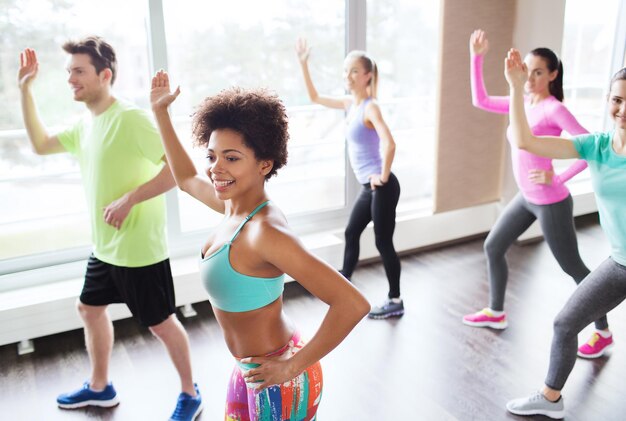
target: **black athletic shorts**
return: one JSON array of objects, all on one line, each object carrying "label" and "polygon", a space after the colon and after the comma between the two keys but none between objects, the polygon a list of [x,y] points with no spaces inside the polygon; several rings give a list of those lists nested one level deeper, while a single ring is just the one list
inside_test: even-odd
[{"label": "black athletic shorts", "polygon": [[124,267],[112,265],[99,260],[92,254],[88,260],[84,283],[80,298],[81,302],[88,305],[99,306],[115,303],[125,303],[135,318],[143,325],[147,327],[156,325],[164,321],[175,312],[175,295],[169,259],[148,266],[138,267]]}]

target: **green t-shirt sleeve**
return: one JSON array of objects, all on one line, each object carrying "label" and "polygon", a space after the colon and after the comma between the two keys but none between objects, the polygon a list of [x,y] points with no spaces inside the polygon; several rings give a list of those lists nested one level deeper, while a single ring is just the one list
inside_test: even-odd
[{"label": "green t-shirt sleeve", "polygon": [[133,127],[133,140],[143,156],[150,161],[157,164],[162,161],[165,154],[159,132],[150,116],[144,110],[134,110],[128,114],[130,127]]},{"label": "green t-shirt sleeve", "polygon": [[61,144],[68,152],[75,155],[79,147],[80,139],[80,127],[81,122],[78,122],[73,125],[56,134],[57,138]]},{"label": "green t-shirt sleeve", "polygon": [[593,158],[593,154],[597,151],[597,140],[595,134],[590,133],[576,136],[572,138],[573,143],[581,158],[585,160],[589,160]]}]

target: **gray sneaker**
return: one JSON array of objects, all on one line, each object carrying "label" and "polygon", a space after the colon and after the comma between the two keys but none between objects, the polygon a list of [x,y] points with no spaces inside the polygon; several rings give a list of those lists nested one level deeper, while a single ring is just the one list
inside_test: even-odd
[{"label": "gray sneaker", "polygon": [[401,317],[404,313],[404,308],[402,299],[399,303],[394,302],[390,299],[386,299],[382,306],[377,306],[373,307],[368,315],[369,318],[376,319],[384,319],[392,317]]},{"label": "gray sneaker", "polygon": [[520,398],[509,401],[506,405],[508,411],[516,415],[543,415],[555,419],[560,419],[564,418],[565,413],[564,409],[563,396],[556,402],[549,401],[539,390],[533,394],[524,398]]}]

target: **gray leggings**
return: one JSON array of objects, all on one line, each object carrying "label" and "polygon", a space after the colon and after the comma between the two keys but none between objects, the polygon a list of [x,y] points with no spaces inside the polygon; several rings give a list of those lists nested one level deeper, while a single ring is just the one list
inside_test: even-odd
[{"label": "gray leggings", "polygon": [[[573,209],[573,201],[570,195],[561,202],[545,205],[530,204],[519,192],[505,208],[487,237],[483,247],[488,261],[488,276],[490,284],[490,308],[497,311],[502,311],[503,307],[508,277],[508,268],[505,256],[506,252],[513,243],[535,220],[539,221],[545,239],[561,268],[579,284],[590,272],[581,259],[578,249],[572,213]],[[606,329],[608,325],[607,318],[603,315],[595,323],[596,329]]]},{"label": "gray leggings", "polygon": [[554,322],[554,334],[551,347],[550,362],[545,384],[552,389],[561,390],[574,366],[576,359],[578,342],[577,336],[589,323],[612,310],[626,298],[626,267],[615,262],[612,258],[608,258],[580,284],[557,316]]}]

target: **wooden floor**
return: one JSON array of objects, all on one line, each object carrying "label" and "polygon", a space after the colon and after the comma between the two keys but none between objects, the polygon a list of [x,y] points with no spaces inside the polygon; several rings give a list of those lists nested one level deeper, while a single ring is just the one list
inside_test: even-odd
[{"label": "wooden floor", "polygon": [[[526,394],[540,387],[546,373],[553,318],[576,286],[559,268],[544,242],[514,247],[509,251],[510,277],[506,301],[509,326],[504,332],[461,325],[461,315],[485,307],[488,293],[482,238],[461,244],[405,256],[402,260],[402,293],[407,311],[403,318],[391,321],[364,320],[341,346],[323,360],[325,383],[319,414],[320,421],[463,420],[502,420],[529,419],[509,415],[504,408],[506,400]],[[55,395],[79,386],[88,375],[89,363],[83,344],[82,331],[74,331],[35,340],[36,353],[17,357],[15,345],[0,347],[0,420],[165,420],[173,410],[179,387],[176,374],[159,342],[131,320],[115,322],[116,340],[111,367],[111,375],[122,402],[114,409],[60,410],[55,405]],[[593,421],[626,420],[626,303],[608,316],[617,341],[610,357],[593,361],[579,360],[564,390],[567,420]],[[222,420],[226,385],[233,364],[208,303],[196,305],[199,317],[182,320],[190,336],[195,377],[203,395],[205,408],[199,420]],[[287,286],[285,310],[307,337],[314,332],[326,308],[295,284]],[[577,221],[581,254],[588,265],[594,269],[608,254],[609,248],[594,216]],[[384,273],[380,263],[359,267],[353,281],[374,304],[384,298],[386,290]],[[581,336],[581,341],[590,333],[588,328]]]}]

